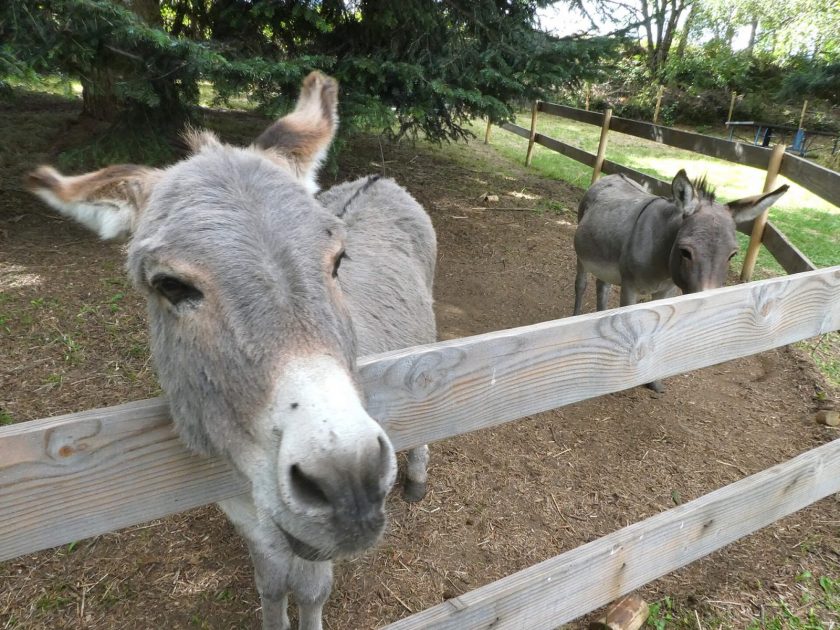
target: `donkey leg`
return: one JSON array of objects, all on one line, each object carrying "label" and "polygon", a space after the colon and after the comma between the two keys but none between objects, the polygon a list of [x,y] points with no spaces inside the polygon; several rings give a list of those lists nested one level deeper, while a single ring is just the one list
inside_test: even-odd
[{"label": "donkey leg", "polygon": [[293,592],[298,605],[299,613],[299,630],[322,630],[322,619],[323,607],[330,593],[332,586],[332,562],[311,562],[295,558],[290,577]]},{"label": "donkey leg", "polygon": [[288,614],[288,585],[287,580],[288,564],[282,561],[290,558],[278,559],[276,550],[270,548],[255,540],[247,540],[254,566],[256,582],[261,601],[263,625],[263,630],[292,630]]},{"label": "donkey leg", "polygon": [[577,269],[575,283],[575,296],[574,315],[579,315],[581,312],[586,289],[588,281],[587,274],[579,257],[577,259]]},{"label": "donkey leg", "polygon": [[[679,290],[676,286],[663,291],[652,293],[652,300],[656,300],[674,296],[679,294]],[[664,385],[662,380],[656,380],[645,385],[648,388],[657,393],[664,393],[665,390]]]},{"label": "donkey leg", "polygon": [[403,496],[406,501],[411,502],[415,502],[419,501],[426,495],[427,489],[427,470],[429,459],[429,449],[427,444],[422,446],[409,450],[407,454],[407,465],[405,479],[403,487]]},{"label": "donkey leg", "polygon": [[596,279],[596,297],[597,311],[607,310],[610,293],[611,289],[611,285],[599,279]]}]

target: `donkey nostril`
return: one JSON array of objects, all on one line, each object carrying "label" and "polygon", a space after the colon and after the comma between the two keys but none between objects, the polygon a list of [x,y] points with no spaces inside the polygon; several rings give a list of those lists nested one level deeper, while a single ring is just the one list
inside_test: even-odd
[{"label": "donkey nostril", "polygon": [[290,472],[291,486],[297,498],[305,503],[316,506],[327,506],[331,503],[317,481],[309,476],[301,470],[299,466],[296,464],[291,466]]}]

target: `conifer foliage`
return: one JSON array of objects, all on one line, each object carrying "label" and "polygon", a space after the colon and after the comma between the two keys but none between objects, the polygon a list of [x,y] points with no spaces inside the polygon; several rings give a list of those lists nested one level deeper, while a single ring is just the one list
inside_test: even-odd
[{"label": "conifer foliage", "polygon": [[83,83],[86,114],[103,119],[138,119],[160,125],[183,122],[198,99],[199,81],[211,81],[221,98],[244,93],[268,110],[283,110],[293,98],[302,77],[314,67],[333,75],[341,82],[344,119],[384,129],[398,137],[424,134],[435,141],[464,138],[469,117],[489,117],[498,122],[509,119],[516,104],[595,76],[612,53],[614,41],[604,38],[555,38],[536,28],[536,11],[546,0],[241,0],[5,0],[0,15],[0,77],[27,69],[44,73],[63,72]]}]

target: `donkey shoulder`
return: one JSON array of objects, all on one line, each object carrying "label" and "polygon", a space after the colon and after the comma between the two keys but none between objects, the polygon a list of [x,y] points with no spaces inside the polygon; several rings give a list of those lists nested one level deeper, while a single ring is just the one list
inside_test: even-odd
[{"label": "donkey shoulder", "polygon": [[368,176],[332,187],[319,195],[319,199],[326,209],[342,219],[347,227],[349,240],[363,245],[367,251],[394,255],[420,264],[428,287],[432,284],[436,257],[436,239],[435,232],[428,214],[409,192],[392,179],[379,176]]}]

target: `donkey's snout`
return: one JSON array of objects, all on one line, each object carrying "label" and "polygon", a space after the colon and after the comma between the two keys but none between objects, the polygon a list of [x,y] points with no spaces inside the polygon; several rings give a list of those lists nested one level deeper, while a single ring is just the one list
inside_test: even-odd
[{"label": "donkey's snout", "polygon": [[337,453],[328,449],[323,451],[315,450],[289,467],[285,477],[289,490],[288,494],[295,504],[295,511],[313,513],[330,514],[337,523],[352,527],[353,523],[365,521],[372,514],[382,510],[384,499],[394,482],[395,456],[393,448],[386,436],[382,433],[355,444],[353,449]]}]

